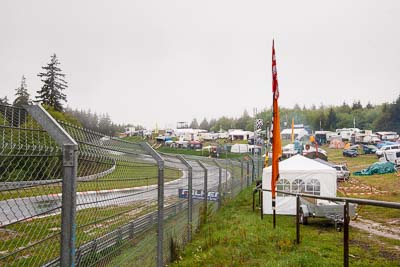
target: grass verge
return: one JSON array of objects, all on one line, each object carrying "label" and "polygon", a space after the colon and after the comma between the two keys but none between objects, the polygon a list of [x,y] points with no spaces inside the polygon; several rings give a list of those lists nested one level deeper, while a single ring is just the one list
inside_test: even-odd
[{"label": "grass verge", "polygon": [[[202,226],[192,242],[178,255],[178,260],[168,266],[343,266],[343,233],[337,232],[329,222],[321,219],[311,220],[310,225],[301,226],[301,245],[296,245],[295,240],[295,216],[277,216],[277,229],[272,229],[272,216],[264,216],[264,220],[260,219],[259,212],[253,212],[251,208],[252,203],[251,188],[245,190],[233,201],[229,203],[209,219],[207,224]],[[380,239],[379,241],[358,230],[351,228],[350,233],[350,251],[351,255],[350,266],[398,266],[400,259],[400,253],[396,253],[391,246],[400,245],[400,242],[385,242]]]}]

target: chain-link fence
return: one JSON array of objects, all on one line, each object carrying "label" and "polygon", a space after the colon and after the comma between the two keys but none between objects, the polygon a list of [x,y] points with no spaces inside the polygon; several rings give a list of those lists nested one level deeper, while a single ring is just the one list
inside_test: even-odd
[{"label": "chain-link fence", "polygon": [[174,259],[182,247],[190,241],[195,230],[226,201],[234,197],[254,180],[260,164],[250,157],[246,160],[224,160],[201,157],[159,154],[146,143],[134,143],[110,137],[63,122],[56,122],[41,106],[27,106],[23,108],[0,105],[0,114],[0,266],[133,266],[161,266]]}]

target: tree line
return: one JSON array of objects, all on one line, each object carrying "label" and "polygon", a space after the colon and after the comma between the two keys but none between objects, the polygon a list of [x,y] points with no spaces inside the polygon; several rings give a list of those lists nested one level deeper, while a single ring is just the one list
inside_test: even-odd
[{"label": "tree line", "polygon": [[[390,103],[385,103],[377,105],[368,104],[363,106],[360,101],[354,101],[351,105],[344,102],[338,106],[325,106],[322,104],[317,108],[314,104],[309,108],[301,107],[297,104],[292,108],[280,107],[281,124],[281,128],[289,128],[293,117],[295,124],[302,124],[310,126],[311,130],[326,130],[333,131],[338,128],[350,128],[354,126],[361,129],[369,129],[373,131],[393,131],[400,132],[400,94],[397,99]],[[65,76],[59,66],[60,63],[55,53],[53,54],[48,64],[42,67],[42,72],[37,74],[43,83],[42,88],[36,92],[35,100],[31,99],[27,89],[26,79],[23,74],[19,87],[15,91],[15,98],[12,104],[16,106],[20,106],[34,102],[42,104],[54,117],[65,120],[91,130],[96,131],[112,136],[124,131],[124,128],[132,125],[116,124],[112,122],[108,114],[97,114],[90,111],[78,110],[63,107],[68,98],[64,92],[68,87]],[[269,126],[272,116],[272,110],[267,108],[254,116],[250,116],[246,110],[243,113],[239,118],[235,118],[224,116],[217,119],[212,119],[209,121],[205,118],[199,123],[195,117],[190,124],[190,127],[203,129],[214,132],[236,128],[252,131],[254,128],[254,123],[255,119],[262,119],[264,123],[264,129]],[[0,98],[0,104],[10,104],[7,96]],[[142,129],[141,125],[137,125],[136,129]]]},{"label": "tree line", "polygon": [[[370,103],[364,106],[359,101],[355,101],[351,104],[344,102],[338,106],[325,106],[321,104],[318,108],[314,105],[308,108],[301,107],[297,104],[292,108],[280,107],[281,128],[291,128],[292,117],[295,124],[301,124],[308,125],[314,131],[322,130],[333,131],[339,128],[352,128],[354,125],[356,128],[375,131],[393,131],[400,132],[400,95],[393,102],[374,105]],[[209,122],[205,117],[199,124],[197,119],[193,119],[189,126],[192,128],[198,128],[216,132],[221,130],[236,129],[242,129],[250,131],[254,131],[254,123],[256,119],[263,119],[263,128],[270,127],[272,115],[272,108],[267,108],[254,116],[250,116],[246,110],[243,113],[239,118],[228,117],[224,116],[218,119],[211,119]]]}]

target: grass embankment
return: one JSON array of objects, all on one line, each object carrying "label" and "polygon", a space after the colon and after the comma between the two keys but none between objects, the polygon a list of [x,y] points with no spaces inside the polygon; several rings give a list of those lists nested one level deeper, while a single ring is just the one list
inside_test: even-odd
[{"label": "grass embankment", "polygon": [[[295,229],[295,216],[277,216],[277,228],[272,230],[272,216],[264,216],[264,220],[260,219],[259,211],[253,212],[251,208],[252,204],[252,194],[250,188],[245,190],[233,201],[224,206],[221,210],[210,218],[207,224],[202,226],[200,230],[195,236],[193,241],[180,253],[179,260],[168,266],[343,266],[343,250],[342,241],[343,233],[337,232],[331,224],[321,219],[313,219],[308,226],[301,226],[301,245],[296,245],[295,240],[296,236]],[[350,251],[351,255],[350,266],[398,266],[400,259],[400,255],[392,253],[384,253],[388,247],[382,249],[381,242],[358,231],[352,228],[350,235]],[[398,240],[393,245],[400,245]]]},{"label": "grass embankment", "polygon": [[[0,238],[2,241],[0,244],[0,266],[38,266],[46,263],[59,256],[59,247],[61,214],[56,214],[12,225],[7,227],[0,232]],[[77,211],[77,224],[76,245],[78,247],[87,242],[110,232],[147,213],[156,209],[155,203],[143,202],[138,202],[128,205],[115,205],[108,207],[91,208]],[[5,256],[12,252],[21,250],[10,257],[2,259],[1,256]],[[31,247],[30,246],[37,242],[37,244]]]}]

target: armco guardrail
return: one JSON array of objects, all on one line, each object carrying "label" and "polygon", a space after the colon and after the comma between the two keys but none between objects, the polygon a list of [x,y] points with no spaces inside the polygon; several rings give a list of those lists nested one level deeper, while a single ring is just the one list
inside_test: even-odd
[{"label": "armco guardrail", "polygon": [[[200,157],[159,154],[145,143],[134,143],[110,137],[60,121],[55,121],[45,110],[38,106],[16,107],[0,104],[0,266],[68,266],[131,265],[133,261],[138,266],[162,266],[175,258],[174,249],[178,246],[182,246],[191,239],[191,235],[207,217],[210,212],[214,212],[228,199],[235,196],[255,179],[257,161],[222,160]],[[208,197],[204,198],[205,190]]]}]

